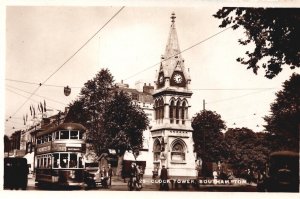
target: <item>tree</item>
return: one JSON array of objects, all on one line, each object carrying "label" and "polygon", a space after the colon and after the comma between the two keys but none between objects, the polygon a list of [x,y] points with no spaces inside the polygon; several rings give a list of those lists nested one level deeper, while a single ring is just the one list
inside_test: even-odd
[{"label": "tree", "polygon": [[88,116],[87,111],[84,111],[84,98],[81,98],[77,99],[70,104],[69,105],[69,110],[64,120],[66,122],[71,122],[80,123],[85,126],[87,125],[87,120]]},{"label": "tree", "polygon": [[226,151],[222,130],[225,130],[226,128],[225,122],[222,120],[220,115],[215,112],[208,110],[203,110],[199,113],[197,113],[196,117],[193,119],[192,124],[193,131],[194,149],[198,157],[201,157],[203,166],[207,162],[214,162],[223,161],[226,157]]},{"label": "tree", "polygon": [[84,125],[88,129],[87,140],[92,143],[92,147],[99,158],[102,153],[107,152],[108,148],[104,137],[105,131],[103,123],[103,116],[106,107],[108,103],[111,99],[113,87],[114,80],[112,75],[108,69],[103,69],[99,72],[98,72],[94,78],[86,82],[81,90],[80,94],[79,99],[75,100],[70,106],[69,112],[65,120],[67,122],[78,122]]},{"label": "tree", "polygon": [[126,151],[131,151],[138,154],[139,150],[143,147],[143,131],[147,129],[149,122],[148,118],[144,111],[138,106],[133,104],[131,98],[127,94],[122,91],[115,91],[114,95],[112,99],[108,104],[105,112],[103,116],[104,120],[105,137],[105,141],[110,149],[115,149],[119,158],[118,163],[117,174],[120,175],[122,170],[122,164],[124,155]]},{"label": "tree", "polygon": [[265,126],[266,130],[272,135],[273,133],[273,138],[271,138],[276,146],[278,150],[285,149],[293,150],[299,152],[299,136],[300,114],[300,75],[295,73],[288,80],[283,83],[283,90],[276,93],[276,97],[275,101],[271,105],[271,115],[263,117],[267,124]]},{"label": "tree", "polygon": [[236,171],[241,171],[237,173],[239,173],[246,169],[260,169],[260,170],[264,169],[266,163],[268,159],[270,151],[266,145],[265,134],[258,134],[254,133],[251,129],[245,128],[231,128],[226,131],[225,136],[225,141],[227,146],[228,152],[228,159],[227,161],[232,167]]},{"label": "tree", "polygon": [[138,153],[139,149],[142,148],[143,140],[143,131],[147,128],[149,123],[148,118],[144,112],[140,107],[134,105],[130,97],[122,92],[117,92],[116,88],[113,85],[113,77],[107,69],[103,69],[91,80],[87,81],[81,91],[81,96],[70,105],[70,109],[65,121],[70,122],[79,122],[86,126],[88,130],[88,134],[87,138],[98,157],[103,153],[107,153],[109,149],[115,149],[119,158],[117,171],[121,171],[123,158],[126,151],[134,151]]},{"label": "tree", "polygon": [[220,27],[224,28],[231,25],[234,30],[242,26],[245,30],[246,39],[239,39],[239,44],[251,46],[254,42],[255,46],[253,52],[246,51],[247,58],[238,58],[237,61],[247,66],[247,69],[252,69],[255,74],[257,74],[259,68],[265,68],[265,77],[272,79],[282,71],[283,66],[286,67],[288,66],[292,69],[300,66],[300,47],[299,43],[300,27],[300,10],[296,8],[233,8],[222,8],[213,16],[222,20]]}]

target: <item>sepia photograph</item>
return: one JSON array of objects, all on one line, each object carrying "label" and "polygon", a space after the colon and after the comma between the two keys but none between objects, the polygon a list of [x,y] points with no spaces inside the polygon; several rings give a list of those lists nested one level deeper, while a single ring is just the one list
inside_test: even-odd
[{"label": "sepia photograph", "polygon": [[38,0],[37,3],[8,3],[1,5],[3,21],[1,50],[3,89],[2,100],[3,164],[3,193],[30,191],[62,191],[103,193],[119,191],[130,194],[140,192],[166,193],[256,192],[273,192],[299,194],[300,74],[300,5],[294,1],[279,1],[278,5],[271,1],[264,1],[265,5],[212,1],[202,1],[185,4],[181,1],[156,3],[107,3],[98,4],[44,3]]}]

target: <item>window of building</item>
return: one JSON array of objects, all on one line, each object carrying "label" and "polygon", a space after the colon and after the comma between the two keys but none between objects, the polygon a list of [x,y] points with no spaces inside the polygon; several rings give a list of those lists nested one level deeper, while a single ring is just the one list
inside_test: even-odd
[{"label": "window of building", "polygon": [[159,140],[157,140],[154,142],[153,151],[154,157],[154,161],[159,161],[160,159],[161,148],[161,144],[160,144]]},{"label": "window of building", "polygon": [[175,112],[176,116],[175,114],[176,120],[176,124],[179,124],[180,112],[180,103],[181,102],[177,101],[176,108],[176,114]]},{"label": "window of building", "polygon": [[184,144],[179,141],[176,141],[174,145],[172,147],[171,156],[171,160],[175,162],[184,162],[185,160],[185,148]]},{"label": "window of building", "polygon": [[181,114],[182,124],[185,124],[186,114],[186,102],[184,101],[182,105]]},{"label": "window of building", "polygon": [[175,111],[174,101],[172,100],[170,104],[169,111],[169,115],[171,125],[173,122],[174,124],[174,109]]}]

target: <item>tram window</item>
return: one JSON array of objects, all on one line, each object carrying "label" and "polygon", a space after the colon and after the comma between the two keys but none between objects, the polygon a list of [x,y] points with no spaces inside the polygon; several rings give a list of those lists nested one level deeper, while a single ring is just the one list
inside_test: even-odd
[{"label": "tram window", "polygon": [[83,132],[79,132],[79,139],[83,139]]},{"label": "tram window", "polygon": [[83,168],[84,167],[83,164],[82,157],[79,157],[79,168]]},{"label": "tram window", "polygon": [[78,139],[78,131],[71,131],[70,134],[70,139]]},{"label": "tram window", "polygon": [[69,139],[69,131],[63,130],[64,131],[60,131],[60,139]]},{"label": "tram window", "polygon": [[59,137],[59,132],[55,132],[55,139],[57,139],[58,141]]},{"label": "tram window", "polygon": [[49,154],[47,160],[48,158],[48,166],[47,164],[48,168],[50,168],[52,167],[51,157]]},{"label": "tram window", "polygon": [[59,155],[60,154],[57,153],[53,154],[54,159],[53,157],[54,161],[53,164],[53,168],[59,168]]},{"label": "tram window", "polygon": [[77,154],[71,153],[70,156],[70,164],[69,162],[70,168],[77,168]]},{"label": "tram window", "polygon": [[37,168],[41,167],[40,166],[40,159],[41,158],[37,157]]},{"label": "tram window", "polygon": [[47,166],[48,161],[47,160],[47,156],[44,156],[43,160],[44,158],[44,166],[42,167],[47,168],[48,164]]},{"label": "tram window", "polygon": [[67,168],[68,166],[68,153],[61,153],[60,156],[60,164],[61,168]]},{"label": "tram window", "polygon": [[52,141],[52,134],[48,134],[48,142],[51,141]]},{"label": "tram window", "polygon": [[49,142],[48,141],[48,135],[44,135],[43,138],[43,143]]}]

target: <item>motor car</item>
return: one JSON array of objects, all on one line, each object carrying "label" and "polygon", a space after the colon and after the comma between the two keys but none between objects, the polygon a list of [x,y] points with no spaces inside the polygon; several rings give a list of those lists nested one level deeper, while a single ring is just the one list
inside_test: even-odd
[{"label": "motor car", "polygon": [[270,153],[269,163],[269,167],[265,181],[263,183],[265,187],[263,188],[265,191],[272,192],[299,192],[299,154],[295,152],[289,151],[278,151],[271,154]]},{"label": "motor car", "polygon": [[28,173],[29,171],[26,158],[11,157],[8,157],[4,158],[4,188],[13,189],[21,189],[25,190],[27,188],[28,180]]},{"label": "motor car", "polygon": [[102,177],[101,178],[100,173],[97,172],[99,167],[98,168],[98,163],[88,163],[90,164],[86,164],[84,175],[84,181],[86,185],[86,189],[93,189],[98,187],[105,188],[109,188],[108,183],[108,177]]}]

